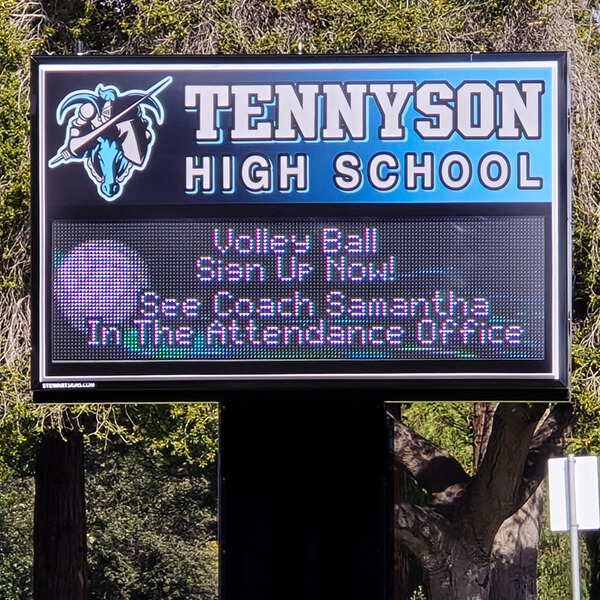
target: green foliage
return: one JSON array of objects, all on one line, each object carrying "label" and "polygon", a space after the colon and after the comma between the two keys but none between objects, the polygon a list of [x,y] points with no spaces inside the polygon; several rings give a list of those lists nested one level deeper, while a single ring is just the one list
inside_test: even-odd
[{"label": "green foliage", "polygon": [[[152,449],[149,444],[126,445],[122,443],[105,447],[102,440],[96,439],[88,443],[86,449],[86,495],[88,528],[89,600],[209,600],[217,598],[216,475],[214,464],[208,469],[183,464],[180,460]],[[34,483],[32,474],[16,471],[8,466],[0,477],[0,597],[4,600],[31,600],[32,546]]]},{"label": "green foliage", "polygon": [[207,2],[195,2],[160,0],[153,1],[141,0],[134,0],[130,10],[124,14],[121,23],[121,30],[128,39],[128,43],[139,51],[155,54],[189,52],[190,48],[186,47],[190,33],[196,26],[209,18],[212,6]]},{"label": "green foliage", "polygon": [[[194,403],[196,404],[142,405],[135,407],[116,407],[114,409],[130,416],[131,430],[130,439],[141,442],[145,440],[155,449],[190,464],[205,467],[214,463],[218,447],[217,437],[218,433],[218,408],[216,404]],[[120,422],[126,422],[122,417]]]},{"label": "green foliage", "polygon": [[121,15],[121,5],[128,6],[128,2],[119,2],[84,0],[54,1],[41,0],[46,18],[44,24],[42,35],[48,52],[60,54],[73,54],[76,40],[80,40],[91,47],[96,46],[103,51],[108,51],[112,48],[117,48],[124,40],[120,31],[119,22]]},{"label": "green foliage", "polygon": [[32,565],[33,500],[34,494],[32,477],[23,478],[10,471],[5,471],[0,477],[0,597],[6,600],[30,600],[32,593],[32,583],[31,579]]},{"label": "green foliage", "polygon": [[[540,537],[540,543],[538,565],[538,576],[537,583],[539,600],[572,600],[572,589],[570,573],[570,558],[571,554],[569,534],[562,533],[558,534],[549,531],[548,511],[546,510],[544,516],[543,525]],[[581,592],[581,600],[588,600],[595,596],[590,596],[589,587],[591,572],[590,556],[585,543],[585,534],[580,534],[580,563],[582,579]]]},{"label": "green foliage", "polygon": [[29,373],[27,356],[29,341],[28,295],[29,279],[29,169],[28,68],[29,54],[38,48],[37,28],[41,18],[35,13],[36,3],[21,0],[0,0],[0,416],[0,433],[3,437],[0,446],[0,474],[8,463],[20,462],[25,450],[30,411],[24,407],[29,395],[27,378]]},{"label": "green foliage", "polygon": [[314,51],[319,52],[435,52],[464,49],[463,30],[467,14],[465,9],[451,0],[434,0],[430,2],[407,2],[399,0],[389,0],[374,3],[367,0],[351,0],[341,3],[330,0],[315,0],[313,10],[315,24]]},{"label": "green foliage", "polygon": [[44,31],[47,50],[61,54],[73,54],[76,40],[80,40],[91,53],[161,54],[210,52],[215,50],[213,8],[211,0],[82,0],[51,2],[43,0],[42,4],[46,7],[47,20]]},{"label": "green foliage", "polygon": [[139,445],[135,447],[125,446],[108,450],[88,449],[89,458],[86,470],[90,600],[207,600],[216,599],[217,563],[215,473],[175,464],[162,454]]},{"label": "green foliage", "polygon": [[238,54],[273,53],[296,53],[301,41],[305,52],[318,53],[364,52],[368,53],[387,52],[395,53],[416,52],[478,51],[492,48],[495,38],[501,35],[506,12],[535,11],[540,10],[541,0],[493,0],[489,2],[476,1],[466,4],[450,0],[415,1],[389,0],[374,3],[367,0],[348,0],[342,3],[336,0],[168,0],[74,0],[69,2],[43,1],[47,17],[44,32],[48,50],[63,54],[73,52],[75,40],[81,39],[92,52],[164,54],[169,53],[215,53]]},{"label": "green foliage", "polygon": [[569,535],[551,533],[548,529],[543,528],[540,540],[540,559],[538,563],[538,577],[537,582],[539,600],[572,600],[571,584],[569,575],[570,569]]},{"label": "green foliage", "polygon": [[28,345],[29,329],[25,310],[29,275],[28,250],[29,188],[29,150],[28,87],[27,70],[29,54],[37,48],[35,28],[39,18],[29,11],[30,5],[20,0],[0,0],[0,416],[0,480],[6,475],[8,467],[22,468],[27,462],[26,456],[30,447],[28,436],[31,412],[22,401],[29,396],[28,360],[21,348]]},{"label": "green foliage", "polygon": [[218,0],[214,5],[217,51],[226,54],[256,54],[260,53],[293,54],[297,52],[299,42],[307,43],[311,36],[312,23],[310,18],[308,2],[289,0],[250,0],[243,2],[236,0]]},{"label": "green foliage", "polygon": [[461,402],[427,402],[403,405],[402,412],[403,421],[416,430],[419,434],[446,449],[463,467],[468,474],[472,471],[473,463],[473,441],[472,404]]},{"label": "green foliage", "polygon": [[585,542],[585,549],[589,555],[590,568],[589,583],[589,594],[590,598],[595,599],[600,596],[600,575],[599,571],[600,559],[600,532],[596,531],[591,531],[584,534]]},{"label": "green foliage", "polygon": [[15,233],[20,232],[28,216],[29,204],[29,180],[28,139],[29,133],[27,79],[26,68],[29,54],[37,47],[36,38],[31,36],[30,23],[23,15],[16,17],[14,13],[24,10],[23,3],[16,0],[1,0],[0,5],[0,121],[1,125],[0,130],[0,265],[0,291],[10,287],[22,287],[23,274],[6,268],[22,258],[23,250],[22,240],[15,239]]},{"label": "green foliage", "polygon": [[[26,107],[22,105],[22,81],[18,72],[14,70],[7,64],[2,70],[3,84],[0,88],[0,121],[3,125],[0,131],[0,184],[3,193],[0,197],[0,237],[6,240],[8,230],[12,228],[17,220],[22,217],[28,207],[28,194],[29,190],[27,152],[27,137],[29,128],[26,113]],[[2,253],[2,260],[10,261],[10,247],[5,247]],[[4,285],[9,285],[15,282],[7,281]]]}]

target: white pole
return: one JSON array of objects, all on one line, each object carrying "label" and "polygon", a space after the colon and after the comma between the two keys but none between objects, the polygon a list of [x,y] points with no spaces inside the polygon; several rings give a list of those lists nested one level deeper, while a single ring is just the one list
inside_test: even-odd
[{"label": "white pole", "polygon": [[568,467],[567,472],[569,503],[569,523],[571,546],[571,560],[572,582],[572,588],[573,600],[580,600],[580,575],[579,552],[578,524],[576,510],[575,481],[575,456],[571,453],[568,457]]}]

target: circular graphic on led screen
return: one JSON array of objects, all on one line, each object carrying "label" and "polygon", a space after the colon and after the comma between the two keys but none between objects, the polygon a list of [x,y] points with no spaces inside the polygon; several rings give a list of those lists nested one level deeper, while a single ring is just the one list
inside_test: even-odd
[{"label": "circular graphic on led screen", "polygon": [[78,246],[61,259],[55,272],[54,285],[54,294],[56,303],[62,315],[74,329],[83,332],[88,331],[90,320],[97,320],[108,325],[120,325],[129,320],[136,311],[138,295],[148,284],[147,267],[137,253],[120,243],[109,240],[93,240]]}]

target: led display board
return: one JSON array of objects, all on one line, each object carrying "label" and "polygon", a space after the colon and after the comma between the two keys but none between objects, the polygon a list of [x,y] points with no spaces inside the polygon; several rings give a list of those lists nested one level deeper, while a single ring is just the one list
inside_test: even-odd
[{"label": "led display board", "polygon": [[33,390],[176,389],[310,385],[542,391],[558,398],[567,394],[570,318],[568,72],[566,54],[517,55],[209,57],[35,57],[32,64],[34,299]]}]

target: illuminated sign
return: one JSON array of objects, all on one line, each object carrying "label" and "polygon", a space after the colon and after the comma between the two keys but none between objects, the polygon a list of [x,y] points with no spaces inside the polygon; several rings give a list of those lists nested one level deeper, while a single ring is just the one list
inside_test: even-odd
[{"label": "illuminated sign", "polygon": [[33,62],[34,218],[34,389],[213,388],[267,384],[545,390],[563,398],[568,388],[569,323],[568,68],[565,54],[212,58],[36,57]]}]

